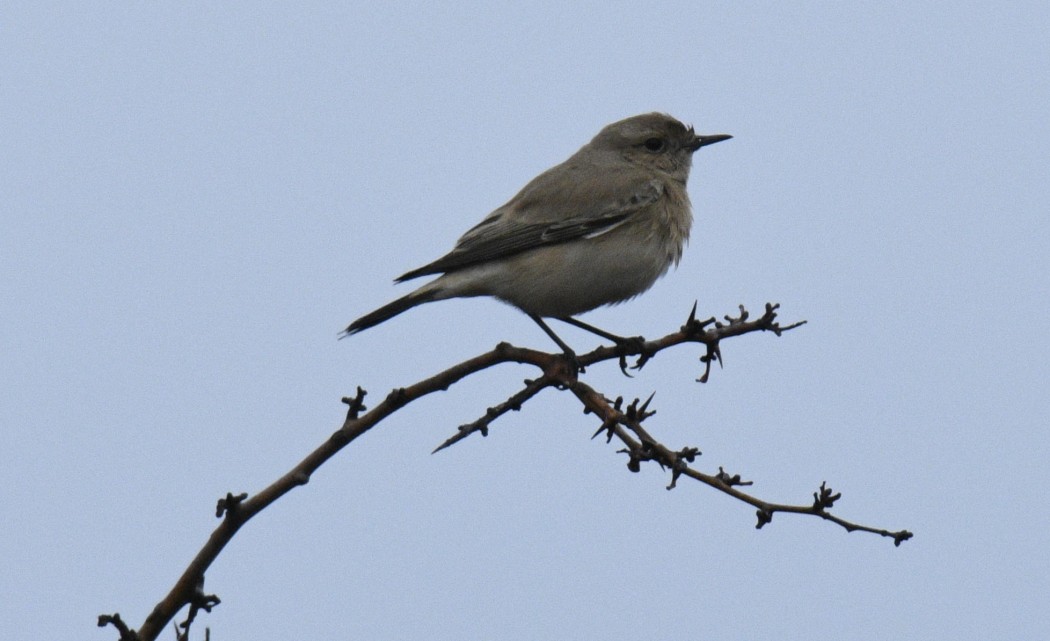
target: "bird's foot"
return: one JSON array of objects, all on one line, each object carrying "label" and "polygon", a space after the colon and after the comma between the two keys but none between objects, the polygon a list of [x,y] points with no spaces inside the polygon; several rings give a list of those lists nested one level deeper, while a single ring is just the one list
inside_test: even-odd
[{"label": "bird's foot", "polygon": [[[647,340],[641,336],[635,336],[633,337],[617,337],[613,339],[617,347],[617,351],[619,355],[619,365],[622,373],[628,377],[633,377],[627,370],[632,369],[637,371],[641,369],[656,352],[646,348]],[[631,354],[638,354],[638,359],[634,365],[629,367],[627,361],[627,356]]]}]

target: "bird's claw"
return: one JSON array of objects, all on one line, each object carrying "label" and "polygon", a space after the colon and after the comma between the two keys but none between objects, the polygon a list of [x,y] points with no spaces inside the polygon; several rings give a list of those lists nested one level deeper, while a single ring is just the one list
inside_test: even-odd
[{"label": "bird's claw", "polygon": [[[623,374],[628,377],[634,377],[626,370],[631,369],[636,370],[641,370],[653,354],[645,348],[646,342],[645,338],[641,336],[635,336],[633,337],[626,337],[616,341],[617,348],[619,352],[619,366]],[[627,360],[627,356],[633,353],[638,353],[638,359],[633,366],[628,366]]]}]

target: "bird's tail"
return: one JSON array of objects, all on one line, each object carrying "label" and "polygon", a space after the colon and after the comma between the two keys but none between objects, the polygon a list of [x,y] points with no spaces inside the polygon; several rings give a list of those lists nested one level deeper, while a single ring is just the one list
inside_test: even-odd
[{"label": "bird's tail", "polygon": [[415,306],[439,299],[438,294],[440,290],[432,289],[424,286],[373,311],[352,322],[340,335],[341,339],[379,324]]}]

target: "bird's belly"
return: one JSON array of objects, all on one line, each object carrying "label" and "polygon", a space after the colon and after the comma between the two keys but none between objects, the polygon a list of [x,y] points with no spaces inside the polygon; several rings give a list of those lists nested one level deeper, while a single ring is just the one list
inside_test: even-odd
[{"label": "bird's belly", "polygon": [[600,237],[584,242],[577,241],[530,251],[506,261],[498,278],[492,279],[492,291],[486,292],[527,312],[548,317],[571,316],[585,312],[600,306],[625,301],[649,289],[655,281],[667,271],[673,259],[662,243],[626,243]]}]

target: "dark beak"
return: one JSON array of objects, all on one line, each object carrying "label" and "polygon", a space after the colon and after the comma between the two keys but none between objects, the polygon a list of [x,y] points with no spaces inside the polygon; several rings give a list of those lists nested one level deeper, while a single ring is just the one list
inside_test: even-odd
[{"label": "dark beak", "polygon": [[732,138],[732,135],[720,134],[715,134],[713,135],[697,135],[693,143],[690,145],[691,151],[695,151],[701,147],[717,143]]}]

